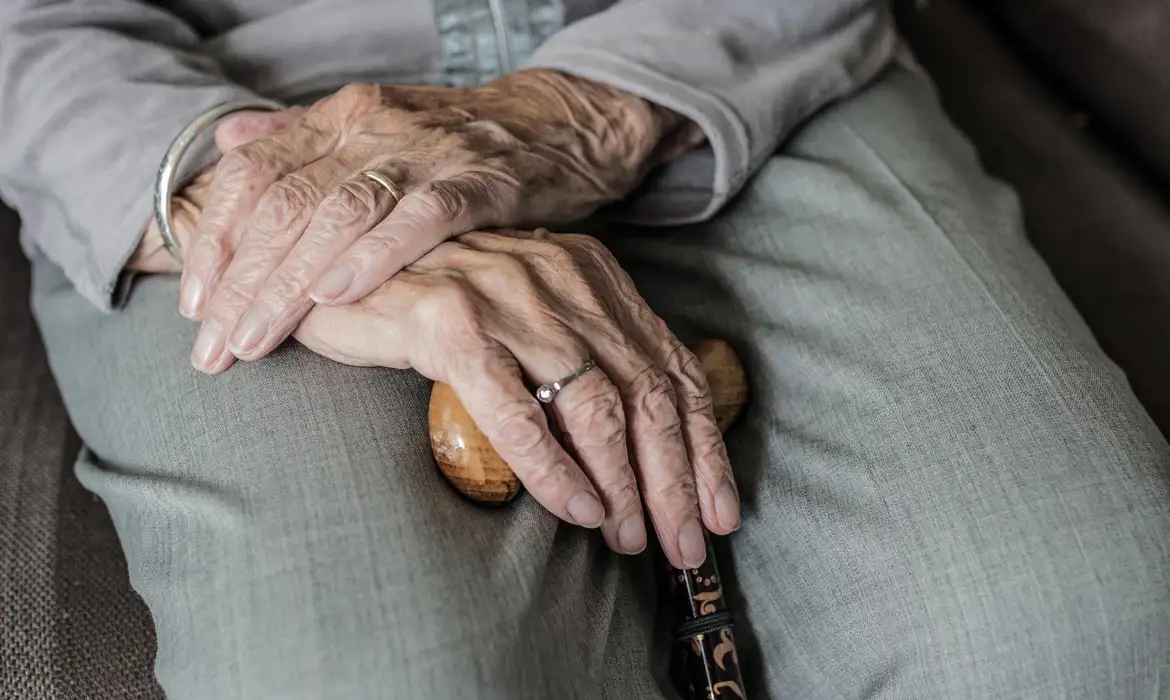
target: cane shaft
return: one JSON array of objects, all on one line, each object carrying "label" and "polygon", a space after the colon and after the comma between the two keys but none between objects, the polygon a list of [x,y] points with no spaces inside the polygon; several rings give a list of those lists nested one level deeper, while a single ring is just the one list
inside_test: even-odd
[{"label": "cane shaft", "polygon": [[[732,627],[733,623],[724,598],[724,587],[708,537],[706,562],[697,569],[671,570],[669,583],[676,637],[673,650],[672,681],[685,700],[744,700],[745,696]],[[429,418],[433,452],[441,472],[458,491],[481,504],[504,505],[518,494],[521,486],[519,480],[475,425],[450,386],[437,382],[432,391]],[[747,389],[743,368],[730,345],[717,339],[696,343],[692,349],[708,380],[715,418],[720,430],[726,430],[739,414],[746,401]]]},{"label": "cane shaft", "polygon": [[732,698],[743,700],[746,696],[733,632],[734,620],[727,607],[725,590],[711,542],[707,537],[707,556],[703,565],[695,569],[671,569],[669,585],[673,619],[672,682],[686,700],[721,700]]}]

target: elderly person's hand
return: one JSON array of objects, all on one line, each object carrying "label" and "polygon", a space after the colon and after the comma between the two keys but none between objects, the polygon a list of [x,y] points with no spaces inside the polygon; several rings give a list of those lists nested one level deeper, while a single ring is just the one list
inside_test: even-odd
[{"label": "elderly person's hand", "polygon": [[[300,106],[277,112],[246,111],[234,114],[224,119],[215,130],[215,144],[221,154],[254,140],[271,135],[292,124],[305,111]],[[198,220],[210,196],[215,173],[213,168],[204,171],[172,197],[171,230],[185,249],[194,235]],[[182,267],[166,249],[154,218],[152,217],[138,246],[124,267],[131,271],[149,273],[181,272]]]},{"label": "elderly person's hand", "polygon": [[[606,248],[590,237],[539,232],[470,233],[444,243],[357,302],[337,307],[317,306],[305,319],[294,337],[314,351],[345,363],[415,369],[430,378],[450,383],[481,430],[538,501],[561,519],[586,527],[600,526],[611,549],[632,554],[644,549],[646,534],[639,494],[644,498],[663,548],[674,567],[697,567],[705,557],[702,522],[714,533],[728,534],[740,524],[739,499],[704,375],[694,356],[650,309]],[[542,408],[524,382],[551,383],[577,370],[588,357],[598,366],[565,385],[549,406],[568,438],[573,457],[555,439]]]},{"label": "elderly person's hand", "polygon": [[[564,223],[580,219],[602,205],[625,196],[654,164],[701,140],[701,133],[678,115],[619,90],[551,71],[520,71],[473,89],[352,85],[312,106],[291,127],[228,152],[218,165],[207,203],[187,253],[181,289],[181,312],[203,323],[192,354],[193,365],[206,372],[224,371],[234,359],[261,358],[287,336],[315,303],[345,304],[361,298],[447,238],[476,228]],[[378,170],[397,186],[402,199],[361,172]]]}]

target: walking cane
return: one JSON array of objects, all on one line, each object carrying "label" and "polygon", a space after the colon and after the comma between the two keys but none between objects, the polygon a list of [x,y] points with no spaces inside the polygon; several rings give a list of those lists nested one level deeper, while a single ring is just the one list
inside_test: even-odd
[{"label": "walking cane", "polygon": [[[723,585],[710,541],[707,536],[707,558],[702,566],[695,569],[670,569],[667,586],[673,617],[672,682],[685,700],[722,700],[746,698],[732,629],[734,619],[726,604]],[[432,449],[441,472],[457,491],[482,504],[503,505],[520,493],[520,481],[477,428],[449,385],[436,383],[432,391],[429,413]],[[731,347],[724,341],[706,340],[693,345],[692,349],[706,374],[712,395],[715,416],[720,429],[724,431],[734,422],[746,401],[747,389],[743,367]]]},{"label": "walking cane", "polygon": [[[674,618],[672,681],[685,700],[721,700],[745,697],[732,629],[734,620],[726,605],[723,585],[708,536],[706,561],[700,568],[685,570],[671,569],[668,584]],[[501,505],[518,495],[520,482],[475,425],[449,386],[436,382],[432,391],[429,414],[432,448],[442,473],[457,490],[479,503]],[[194,140],[217,120],[241,110],[280,110],[280,104],[265,99],[219,104],[196,117],[176,137],[161,161],[154,185],[155,219],[165,247],[177,261],[182,262],[181,247],[171,227],[171,201],[180,161]],[[705,340],[692,347],[708,379],[719,429],[725,431],[740,413],[748,394],[743,367],[731,347],[723,341]]]}]

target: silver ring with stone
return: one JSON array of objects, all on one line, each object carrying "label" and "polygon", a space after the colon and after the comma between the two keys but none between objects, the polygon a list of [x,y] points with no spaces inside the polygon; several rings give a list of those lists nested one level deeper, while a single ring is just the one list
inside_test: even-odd
[{"label": "silver ring with stone", "polygon": [[577,370],[563,378],[555,382],[539,386],[534,393],[536,399],[543,404],[548,404],[552,402],[560,391],[567,385],[587,372],[596,367],[596,364],[591,359],[587,359],[583,363]]},{"label": "silver ring with stone", "polygon": [[223,103],[208,109],[197,116],[179,132],[164,155],[156,176],[154,190],[154,213],[157,226],[165,248],[178,262],[182,262],[181,247],[171,225],[171,199],[174,193],[175,181],[182,158],[193,143],[208,127],[232,113],[249,110],[266,111],[278,111],[284,108],[279,102],[261,98],[251,100]]}]

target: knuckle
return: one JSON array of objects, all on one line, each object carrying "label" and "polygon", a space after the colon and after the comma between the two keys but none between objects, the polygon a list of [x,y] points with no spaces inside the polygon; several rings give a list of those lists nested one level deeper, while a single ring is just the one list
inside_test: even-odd
[{"label": "knuckle", "polygon": [[623,507],[631,509],[637,509],[641,499],[641,491],[631,469],[627,469],[621,484],[614,491],[614,500]]},{"label": "knuckle", "polygon": [[233,319],[249,305],[253,297],[249,290],[235,280],[220,284],[217,288],[212,302],[208,308],[207,317],[222,321],[229,321]]},{"label": "knuckle", "polygon": [[307,287],[303,280],[288,274],[273,275],[266,284],[265,289],[258,298],[262,297],[269,306],[278,309],[303,299],[307,297]]},{"label": "knuckle", "polygon": [[216,169],[216,178],[231,182],[237,182],[266,177],[271,168],[270,160],[257,144],[245,144],[229,152],[222,157]]},{"label": "knuckle", "polygon": [[532,459],[548,453],[550,436],[544,425],[542,411],[535,402],[515,401],[500,410],[497,419],[497,431],[500,439],[504,441],[507,450],[512,454],[524,459]]},{"label": "knuckle", "polygon": [[441,318],[446,322],[442,325],[450,332],[455,334],[459,329],[474,334],[478,332],[480,316],[473,293],[461,283],[451,279],[430,289],[419,311],[421,318]]},{"label": "knuckle", "polygon": [[620,397],[616,390],[595,393],[583,399],[578,407],[579,434],[572,434],[574,445],[614,447],[625,444],[626,438],[625,422]]},{"label": "knuckle", "polygon": [[558,238],[567,251],[574,249],[579,251],[595,265],[600,265],[607,268],[616,267],[620,269],[620,265],[610,249],[598,239],[592,236],[584,234],[559,234]]},{"label": "knuckle", "polygon": [[733,478],[730,467],[726,446],[717,428],[708,438],[699,442],[694,457],[695,463],[701,465],[713,465],[713,467],[707,470],[714,479],[717,488],[719,481],[722,477]]},{"label": "knuckle", "polygon": [[446,180],[432,183],[424,190],[418,193],[410,211],[420,218],[434,221],[451,222],[462,216],[468,207],[467,199],[462,189]]},{"label": "knuckle", "polygon": [[296,217],[300,213],[307,209],[313,209],[315,202],[315,188],[303,178],[294,174],[290,175],[273,184],[266,194],[266,204],[265,209],[274,214],[277,220],[283,222]]},{"label": "knuckle", "polygon": [[637,375],[631,385],[631,392],[636,412],[645,418],[651,427],[660,432],[671,432],[679,430],[681,423],[678,413],[675,388],[669,378],[655,367],[649,366]]},{"label": "knuckle", "polygon": [[713,401],[706,376],[696,356],[677,339],[673,339],[671,348],[667,356],[666,365],[675,379],[676,396],[687,412],[692,413],[702,412],[712,407]]},{"label": "knuckle", "polygon": [[510,292],[518,292],[531,286],[531,280],[528,269],[523,263],[514,256],[506,253],[483,252],[476,255],[480,258],[482,266],[478,276],[487,287],[496,290],[506,290]]},{"label": "knuckle", "polygon": [[669,508],[692,510],[697,506],[698,496],[696,484],[690,472],[680,472],[658,483],[653,485],[650,490],[655,500]]},{"label": "knuckle", "polygon": [[489,119],[480,119],[466,123],[465,127],[470,134],[475,134],[477,142],[485,143],[497,149],[517,149],[526,147],[523,141],[509,130],[506,126],[497,120]]},{"label": "knuckle", "polygon": [[538,493],[547,493],[560,491],[575,481],[569,465],[558,460],[546,459],[536,463],[531,472],[526,478],[526,485],[531,492]]},{"label": "knuckle", "polygon": [[324,200],[318,210],[318,214],[331,223],[347,227],[362,224],[374,218],[378,210],[378,204],[376,196],[372,190],[357,182],[343,182],[332,195]]},{"label": "knuckle", "polygon": [[641,491],[631,468],[627,467],[607,476],[597,475],[598,487],[612,503],[617,512],[636,511],[641,499]]},{"label": "knuckle", "polygon": [[538,266],[544,272],[562,279],[580,280],[584,278],[584,271],[578,260],[569,249],[557,242],[546,240],[542,241],[533,241],[528,247],[528,254],[533,263]]},{"label": "knuckle", "polygon": [[358,249],[360,258],[366,260],[375,260],[384,261],[397,259],[402,249],[402,240],[397,236],[384,232],[379,232],[364,236]]},{"label": "knuckle", "polygon": [[543,257],[553,266],[561,269],[577,267],[575,258],[567,248],[552,241],[547,241],[542,247]]}]

